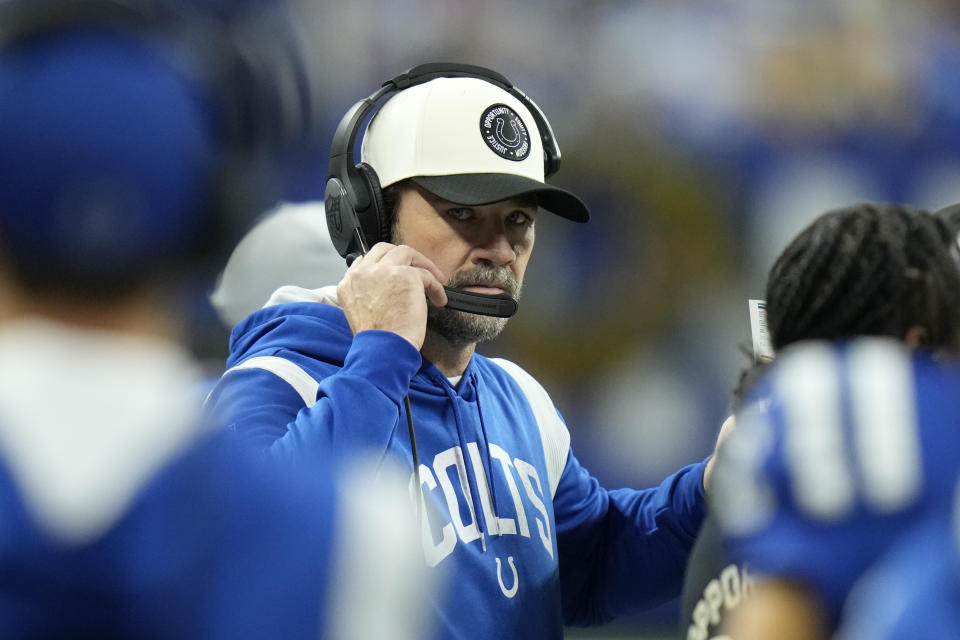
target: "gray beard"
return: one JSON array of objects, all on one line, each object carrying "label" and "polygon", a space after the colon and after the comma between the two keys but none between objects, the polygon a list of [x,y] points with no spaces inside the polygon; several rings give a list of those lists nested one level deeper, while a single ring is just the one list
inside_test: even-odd
[{"label": "gray beard", "polygon": [[[492,340],[505,328],[508,319],[481,315],[449,309],[445,307],[437,307],[431,304],[428,310],[427,326],[428,330],[444,338],[451,346],[460,347]],[[461,286],[480,281],[495,284],[516,299],[520,297],[521,287],[516,281],[508,267],[479,266],[473,269],[459,272],[451,277],[446,286],[456,289]]]}]

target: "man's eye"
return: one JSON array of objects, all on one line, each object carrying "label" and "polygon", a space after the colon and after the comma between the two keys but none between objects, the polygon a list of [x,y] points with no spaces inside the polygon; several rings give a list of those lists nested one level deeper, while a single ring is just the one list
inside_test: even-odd
[{"label": "man's eye", "polygon": [[459,221],[464,221],[468,220],[473,217],[473,210],[469,208],[452,208],[447,210],[447,215]]},{"label": "man's eye", "polygon": [[507,220],[512,224],[520,226],[530,226],[534,223],[533,217],[522,211],[518,211],[512,213]]}]

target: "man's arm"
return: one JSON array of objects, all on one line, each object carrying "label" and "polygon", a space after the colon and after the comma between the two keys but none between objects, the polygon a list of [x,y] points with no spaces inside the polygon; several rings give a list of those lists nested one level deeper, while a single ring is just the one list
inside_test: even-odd
[{"label": "man's arm", "polygon": [[679,594],[689,553],[705,514],[702,480],[704,463],[689,465],[667,478],[657,487],[644,490],[622,489],[609,491],[601,487],[571,453],[554,500],[564,617],[565,625],[589,625],[603,623],[615,617],[653,607]]},{"label": "man's arm", "polygon": [[[292,375],[284,370],[255,367],[228,371],[217,384],[206,403],[217,421],[235,430],[245,443],[261,450],[269,449],[276,455],[310,455],[309,451],[335,451],[339,448],[358,444],[373,451],[385,451],[397,424],[404,396],[422,361],[419,353],[408,341],[393,333],[382,331],[365,331],[355,336],[342,368],[313,360],[294,352],[278,352],[274,357],[292,364],[302,375]],[[303,377],[316,380],[315,398],[304,397],[301,381]]]}]

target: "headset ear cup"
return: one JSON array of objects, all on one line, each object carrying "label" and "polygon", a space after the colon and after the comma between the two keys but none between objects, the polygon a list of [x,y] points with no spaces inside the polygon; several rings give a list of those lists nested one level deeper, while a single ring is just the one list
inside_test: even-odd
[{"label": "headset ear cup", "polygon": [[338,177],[334,176],[329,179],[325,188],[324,202],[328,231],[331,241],[341,257],[345,257],[354,252],[358,254],[362,251],[362,247],[356,245],[355,230],[359,225],[354,208],[352,206],[342,183]]},{"label": "headset ear cup", "polygon": [[365,163],[359,163],[357,167],[364,179],[370,202],[370,207],[360,215],[361,227],[370,247],[377,242],[389,242],[391,238],[391,227],[390,212],[386,211],[378,176],[371,166]]}]

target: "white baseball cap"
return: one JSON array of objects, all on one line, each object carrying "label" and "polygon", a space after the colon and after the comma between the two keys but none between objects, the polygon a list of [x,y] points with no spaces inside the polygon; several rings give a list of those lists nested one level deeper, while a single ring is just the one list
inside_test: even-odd
[{"label": "white baseball cap", "polygon": [[572,193],[545,183],[544,148],[536,120],[521,100],[501,87],[482,79],[466,77],[441,77],[400,91],[384,103],[368,125],[361,148],[361,160],[374,169],[383,188],[410,177],[429,192],[457,204],[482,205],[529,194],[535,195],[543,209],[578,222],[588,221],[589,212],[585,204]]}]

